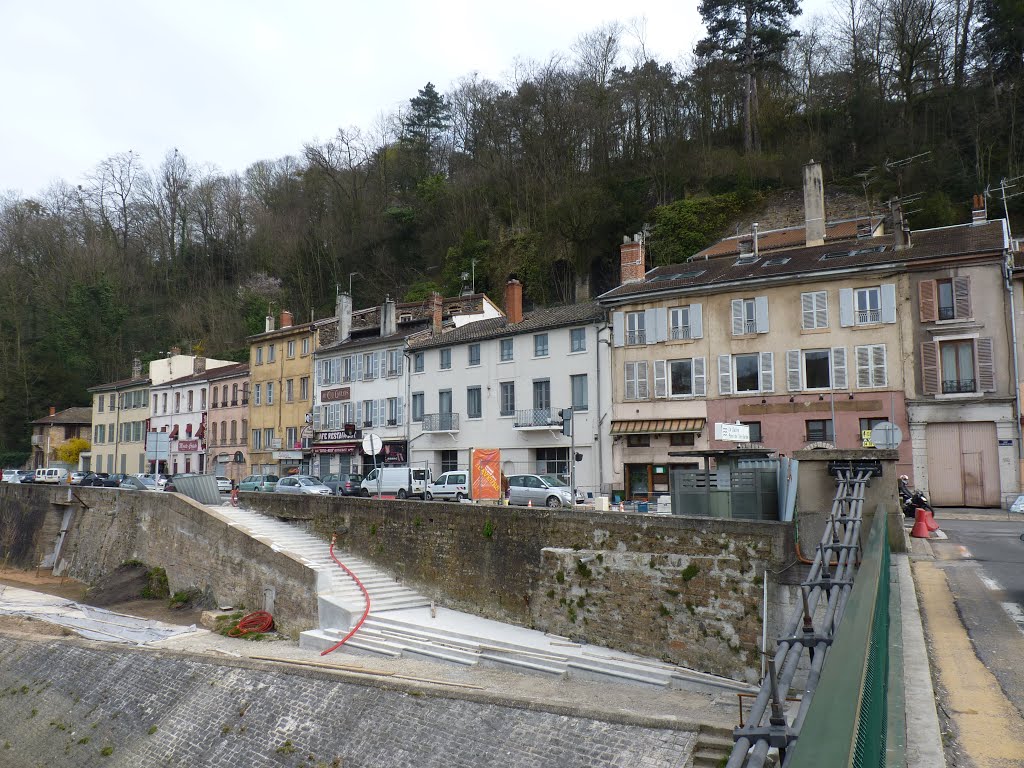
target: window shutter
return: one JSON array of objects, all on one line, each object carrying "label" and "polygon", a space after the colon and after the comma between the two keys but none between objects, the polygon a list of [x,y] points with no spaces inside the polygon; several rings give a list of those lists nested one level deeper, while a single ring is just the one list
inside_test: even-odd
[{"label": "window shutter", "polygon": [[648,362],[644,361],[636,363],[638,376],[637,383],[637,393],[638,399],[650,399]]},{"label": "window shutter", "polygon": [[[377,425],[381,427],[387,426],[388,417],[387,408],[387,398],[378,399],[378,418]],[[383,361],[383,353],[381,353],[382,363]]]},{"label": "window shutter", "polygon": [[667,398],[667,387],[666,360],[654,360],[654,377],[655,381],[654,394],[655,398]]},{"label": "window shutter", "polygon": [[363,357],[360,353],[354,356],[354,380],[361,380],[363,376]]},{"label": "window shutter", "polygon": [[820,328],[828,328],[828,295],[827,291],[822,291],[815,294],[815,306],[814,310],[815,316],[815,327]]},{"label": "window shutter", "polygon": [[871,368],[872,366],[871,378],[872,386],[877,387],[884,387],[887,383],[887,361],[886,348],[884,344],[870,346],[871,354]]},{"label": "window shutter", "polygon": [[972,317],[972,312],[970,290],[970,276],[953,277],[952,283],[954,298],[954,314],[956,319],[966,319]]},{"label": "window shutter", "polygon": [[361,430],[363,422],[362,405],[362,401],[357,401],[355,405],[355,423],[357,428]]},{"label": "window shutter", "polygon": [[326,406],[321,406],[313,409],[313,430],[320,430],[324,420],[323,413],[325,412]]},{"label": "window shutter", "polygon": [[613,336],[613,343],[615,347],[620,347],[624,346],[625,338],[625,312],[615,312],[612,314]]},{"label": "window shutter", "polygon": [[857,379],[857,388],[869,388],[873,386],[872,381],[872,347],[868,346],[858,346],[855,348]]},{"label": "window shutter", "polygon": [[692,361],[692,366],[693,384],[692,389],[694,396],[702,397],[706,396],[706,384],[705,361],[705,357],[695,357]]},{"label": "window shutter", "polygon": [[801,391],[801,355],[800,350],[787,350],[786,355],[787,385],[787,390],[791,392]]},{"label": "window shutter", "polygon": [[767,296],[759,296],[755,298],[755,329],[756,333],[769,333],[768,305],[768,300]]},{"label": "window shutter", "polygon": [[699,303],[689,305],[689,317],[690,339],[697,339],[703,337],[702,319],[702,305]]},{"label": "window shutter", "polygon": [[922,342],[921,347],[922,383],[922,389],[924,394],[937,394],[939,389],[938,347],[938,342]]},{"label": "window shutter", "polygon": [[625,389],[624,400],[637,400],[636,367],[636,363],[628,361],[625,365]]},{"label": "window shutter", "polygon": [[399,396],[397,404],[397,425],[401,427],[404,423],[404,398]]},{"label": "window shutter", "polygon": [[881,285],[881,323],[892,324],[896,322],[896,301],[895,284],[889,283]]},{"label": "window shutter", "polygon": [[720,395],[727,395],[732,394],[732,388],[731,355],[718,355],[718,370],[719,382],[718,387]]},{"label": "window shutter", "polygon": [[403,375],[404,361],[404,355],[402,350],[396,350],[397,362],[397,373],[399,376]]},{"label": "window shutter", "polygon": [[846,350],[844,347],[837,347],[832,349],[831,361],[832,363],[832,389],[848,389]]},{"label": "window shutter", "polygon": [[774,392],[774,363],[773,352],[760,352],[760,390],[763,392]]},{"label": "window shutter", "polygon": [[934,322],[938,319],[937,310],[937,284],[935,280],[923,280],[918,283],[919,303],[919,314],[921,322]]},{"label": "window shutter", "polygon": [[815,323],[814,300],[815,294],[809,293],[801,293],[801,306],[802,328],[806,330],[815,328]]},{"label": "window shutter", "polygon": [[978,338],[976,344],[978,372],[978,389],[983,392],[992,392],[996,390],[993,348],[993,340],[989,337]]},{"label": "window shutter", "polygon": [[383,372],[381,371],[384,354],[381,350],[373,353],[373,379],[381,378]]},{"label": "window shutter", "polygon": [[658,340],[657,335],[658,309],[646,309],[644,312],[644,339],[645,343],[650,344],[654,343]]},{"label": "window shutter", "polygon": [[653,340],[657,342],[663,342],[668,340],[668,308],[659,308],[655,310],[656,324],[656,333]]},{"label": "window shutter", "polygon": [[732,334],[735,336],[743,335],[744,331],[743,299],[734,299],[731,303],[732,325]]},{"label": "window shutter", "polygon": [[840,306],[840,327],[849,327],[854,325],[854,298],[853,289],[849,288],[843,288],[839,290]]}]

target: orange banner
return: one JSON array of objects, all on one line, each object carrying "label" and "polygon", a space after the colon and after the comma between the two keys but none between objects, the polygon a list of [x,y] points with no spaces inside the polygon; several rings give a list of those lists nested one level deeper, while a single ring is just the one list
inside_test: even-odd
[{"label": "orange banner", "polygon": [[472,485],[472,499],[477,500],[501,500],[501,466],[499,449],[473,449],[471,463]]}]

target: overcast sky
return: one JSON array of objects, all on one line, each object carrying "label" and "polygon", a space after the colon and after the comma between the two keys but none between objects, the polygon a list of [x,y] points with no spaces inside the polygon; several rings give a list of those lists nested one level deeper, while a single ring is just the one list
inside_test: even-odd
[{"label": "overcast sky", "polygon": [[[117,0],[0,0],[0,79],[4,109],[0,119],[0,190],[32,196],[59,178],[75,184],[102,159],[119,152],[135,151],[147,167],[156,166],[167,151],[176,147],[194,164],[208,163],[226,172],[241,171],[255,161],[300,153],[304,142],[330,138],[339,127],[370,127],[378,115],[402,105],[430,80],[443,92],[467,73],[501,81],[518,59],[544,60],[557,53],[567,54],[577,37],[607,22],[646,18],[646,49],[659,60],[679,61],[703,34],[696,0],[649,0],[630,3],[608,0],[519,0],[505,4],[463,0],[374,2],[311,0],[179,0],[160,2]],[[805,0],[805,11],[830,8],[829,0]]]}]

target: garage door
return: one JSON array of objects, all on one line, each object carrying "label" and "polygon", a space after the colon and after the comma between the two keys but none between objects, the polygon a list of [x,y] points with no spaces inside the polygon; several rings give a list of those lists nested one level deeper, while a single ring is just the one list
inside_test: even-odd
[{"label": "garage door", "polygon": [[999,475],[996,425],[992,422],[929,424],[926,429],[926,445],[930,496],[932,504],[937,506],[998,507],[1000,500]]}]

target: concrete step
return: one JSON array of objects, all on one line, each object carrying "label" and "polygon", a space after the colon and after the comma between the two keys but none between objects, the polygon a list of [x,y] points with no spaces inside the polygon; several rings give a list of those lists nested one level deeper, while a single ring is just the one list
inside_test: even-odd
[{"label": "concrete step", "polygon": [[[300,633],[299,644],[300,648],[316,651],[323,651],[334,645],[343,637],[345,633],[335,634],[330,630],[323,630],[315,629]],[[354,635],[342,648],[345,652],[357,655],[369,655],[388,658],[400,658],[402,654],[400,649],[388,647],[370,642],[366,643],[357,640]]]},{"label": "concrete step", "polygon": [[386,611],[422,607],[429,607],[430,601],[418,596],[414,595],[406,598],[387,598],[383,600],[371,602],[371,616]]},{"label": "concrete step", "polygon": [[479,651],[408,637],[398,637],[386,634],[382,634],[374,630],[367,630],[365,623],[357,635],[361,640],[386,643],[400,647],[403,657],[414,657],[432,661],[443,661],[470,666],[474,666],[478,663],[480,655]]}]

